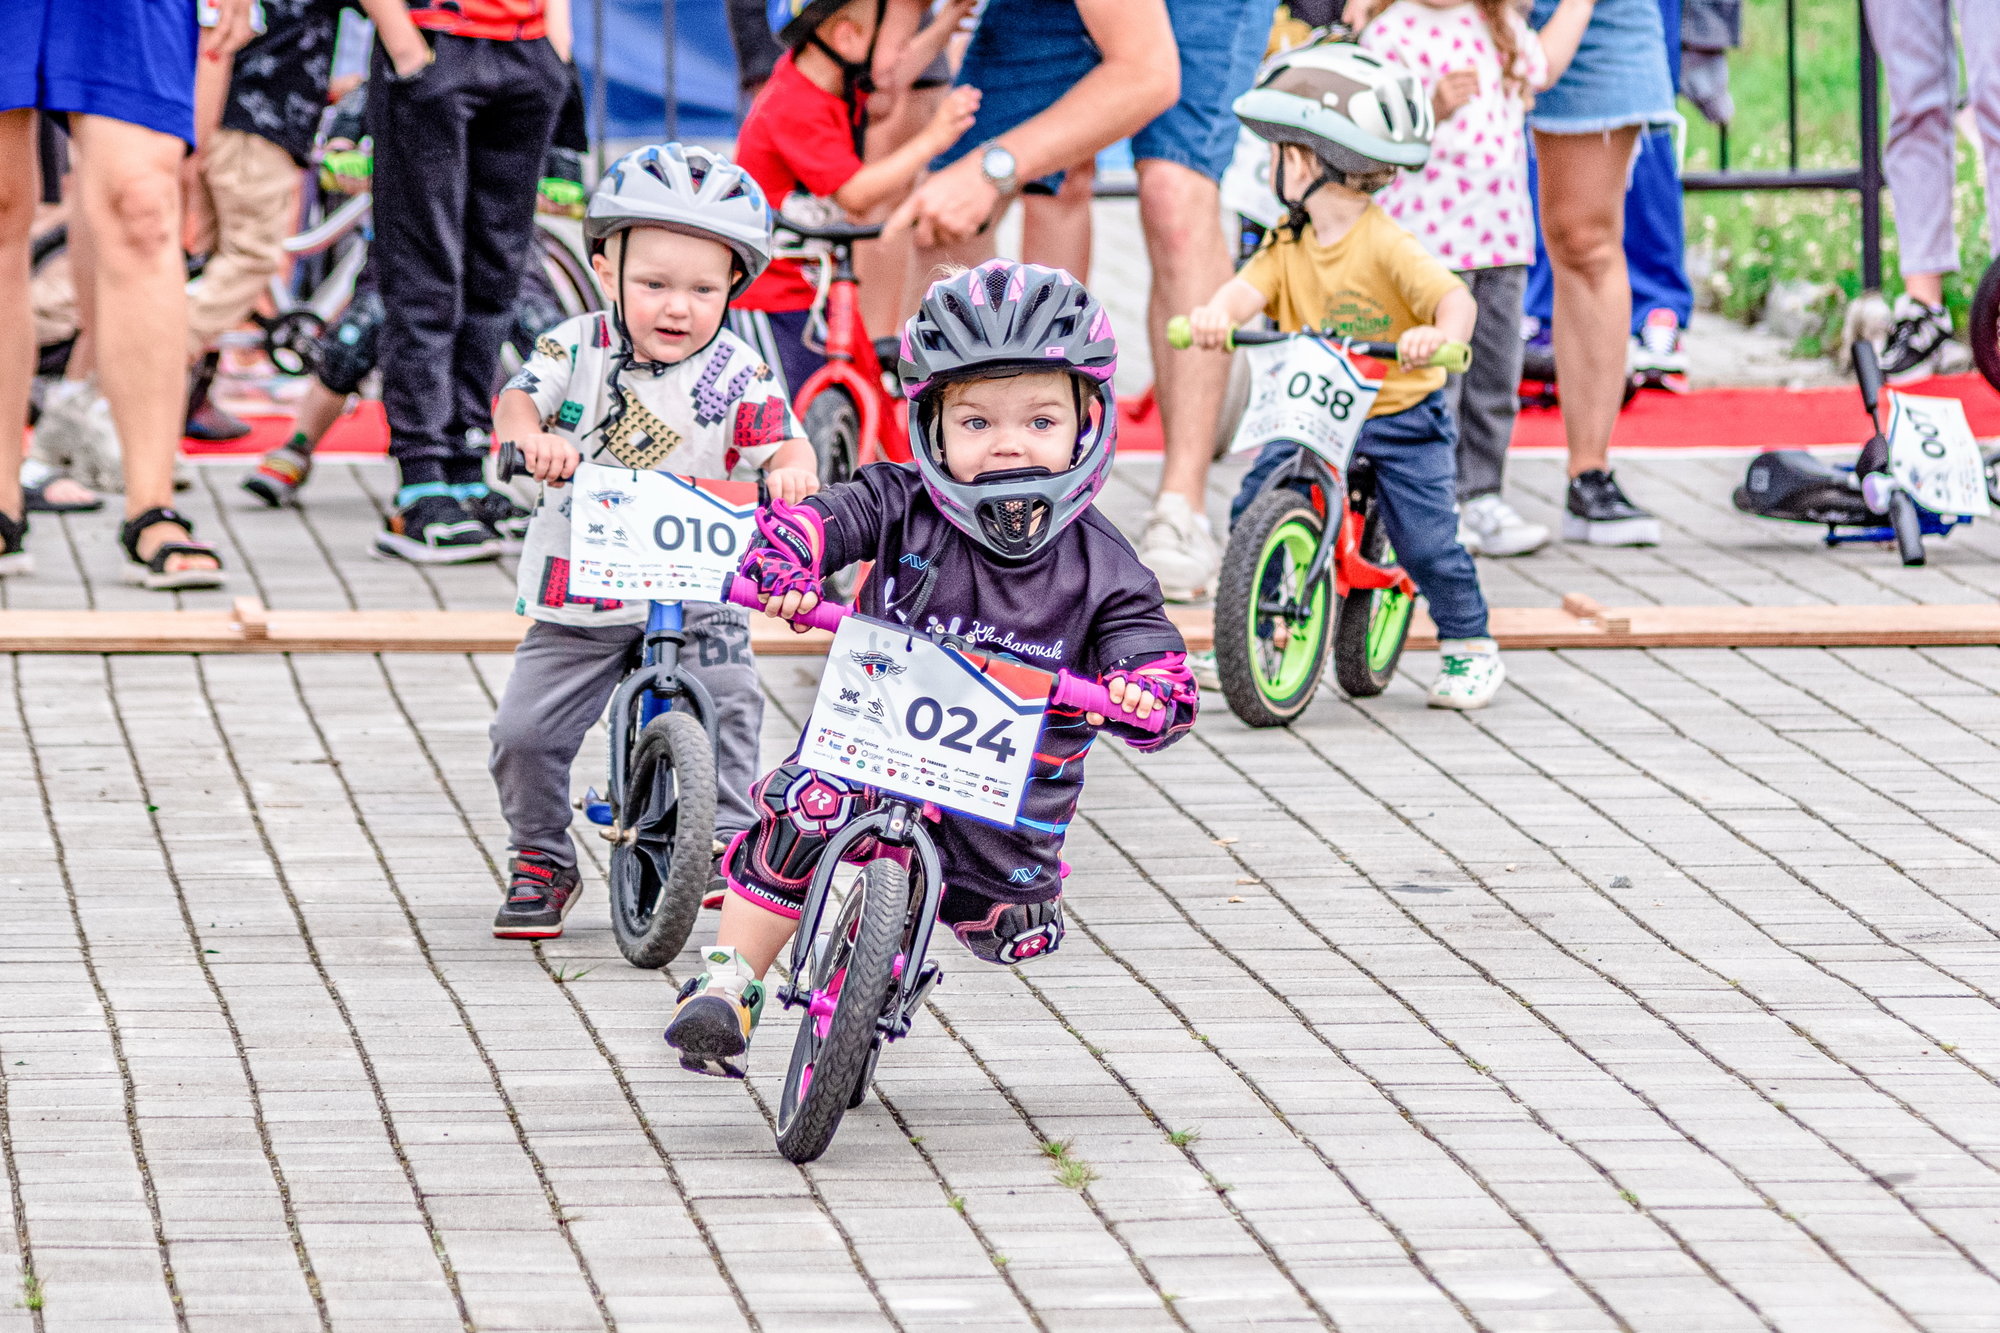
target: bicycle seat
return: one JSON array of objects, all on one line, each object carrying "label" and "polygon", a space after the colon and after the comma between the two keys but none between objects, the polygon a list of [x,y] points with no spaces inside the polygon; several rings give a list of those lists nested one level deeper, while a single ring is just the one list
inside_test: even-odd
[{"label": "bicycle seat", "polygon": [[775,226],[805,239],[841,243],[845,243],[874,238],[880,235],[883,223],[830,222],[821,224],[811,224],[791,218],[780,212],[775,219]]}]

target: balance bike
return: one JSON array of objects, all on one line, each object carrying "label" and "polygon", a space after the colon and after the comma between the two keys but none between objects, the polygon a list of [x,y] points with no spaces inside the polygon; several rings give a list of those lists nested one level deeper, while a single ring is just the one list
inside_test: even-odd
[{"label": "balance bike", "polygon": [[[1254,374],[1251,399],[1230,452],[1242,452],[1276,442],[1299,446],[1270,477],[1230,532],[1214,604],[1214,641],[1218,674],[1231,712],[1253,728],[1288,725],[1307,707],[1317,688],[1330,649],[1336,682],[1352,698],[1372,697],[1388,687],[1406,640],[1417,594],[1413,580],[1395,564],[1369,459],[1353,456],[1353,445],[1380,383],[1365,378],[1350,357],[1395,360],[1395,344],[1346,340],[1310,331],[1293,334],[1238,329],[1230,345],[1290,344],[1289,350]],[[1470,363],[1470,347],[1457,342],[1440,349],[1430,364],[1461,373]],[[1171,346],[1185,348],[1192,342],[1185,318],[1176,317],[1166,330]]]},{"label": "balance bike", "polygon": [[[609,890],[612,925],[621,952],[633,966],[658,969],[674,958],[686,944],[710,881],[716,816],[715,705],[700,681],[678,670],[685,643],[683,604],[677,601],[652,601],[634,663],[615,690],[609,706],[609,773],[605,797],[589,791],[582,805],[587,819],[605,828],[602,835],[610,844]],[[502,482],[527,473],[519,449],[511,442],[500,443],[494,469]]]}]

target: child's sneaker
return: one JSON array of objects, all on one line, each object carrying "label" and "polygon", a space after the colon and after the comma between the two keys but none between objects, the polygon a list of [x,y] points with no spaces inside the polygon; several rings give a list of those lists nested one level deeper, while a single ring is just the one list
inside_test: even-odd
[{"label": "child's sneaker", "polygon": [[1499,557],[1529,554],[1539,549],[1550,540],[1550,532],[1546,526],[1526,520],[1495,491],[1471,498],[1462,504],[1460,519],[1460,542],[1470,553]]},{"label": "child's sneaker", "polygon": [[1627,498],[1609,470],[1592,469],[1572,478],[1567,491],[1562,533],[1565,540],[1600,546],[1652,546],[1660,543],[1661,531],[1659,520]]},{"label": "child's sneaker", "polygon": [[1196,602],[1210,596],[1220,564],[1220,550],[1207,516],[1196,511],[1186,498],[1172,492],[1159,495],[1148,517],[1138,548],[1139,557],[1157,577],[1167,602]]},{"label": "child's sneaker", "polygon": [[522,848],[511,857],[509,868],[510,883],[508,896],[494,920],[492,932],[495,938],[539,940],[558,938],[563,932],[564,920],[580,896],[580,881],[576,868],[561,866],[544,853]]},{"label": "child's sneaker", "polygon": [[1483,708],[1489,704],[1506,677],[1496,641],[1490,638],[1480,639],[1439,640],[1440,670],[1429,691],[1428,706],[1468,711]]},{"label": "child's sneaker", "polygon": [[385,529],[376,535],[375,548],[380,554],[423,564],[454,564],[494,559],[500,553],[500,542],[486,525],[468,513],[459,501],[448,494],[424,494],[392,514]]},{"label": "child's sneaker", "polygon": [[255,468],[242,479],[241,487],[274,508],[295,502],[299,491],[309,478],[312,466],[312,456],[288,447],[283,447],[268,452]]},{"label": "child's sneaker", "polygon": [[502,554],[519,554],[524,546],[530,514],[505,494],[481,485],[477,494],[460,499],[466,511],[485,526],[497,541]]},{"label": "child's sneaker", "polygon": [[1887,383],[1898,386],[1917,383],[1934,375],[1962,370],[1968,358],[1962,346],[1952,340],[1953,327],[1949,310],[1942,306],[1930,306],[1905,292],[1897,300],[1893,308],[1894,323],[1880,358],[1880,366]]},{"label": "child's sneaker", "polygon": [[679,1050],[682,1068],[711,1076],[744,1079],[748,1044],[761,1015],[766,988],[736,949],[717,946],[704,951],[703,960],[708,969],[685,984],[679,993],[676,1013],[664,1033],[665,1042]]},{"label": "child's sneaker", "polygon": [[1222,689],[1215,650],[1211,649],[1187,652],[1186,664],[1199,689],[1218,692]]},{"label": "child's sneaker", "polygon": [[1634,338],[1628,361],[1630,371],[1645,377],[1651,382],[1658,382],[1668,376],[1685,375],[1688,370],[1688,359],[1682,344],[1682,332],[1678,319],[1672,311],[1664,308],[1655,308],[1648,312],[1639,332]]}]

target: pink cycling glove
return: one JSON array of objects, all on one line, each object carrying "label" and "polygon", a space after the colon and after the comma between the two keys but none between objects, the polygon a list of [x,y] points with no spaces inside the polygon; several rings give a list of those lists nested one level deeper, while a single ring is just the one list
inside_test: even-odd
[{"label": "pink cycling glove", "polygon": [[790,592],[810,593],[823,597],[819,569],[825,543],[823,520],[817,510],[805,505],[794,505],[775,497],[755,515],[759,539],[746,554],[739,568],[740,575],[755,582],[764,598],[779,598]]}]

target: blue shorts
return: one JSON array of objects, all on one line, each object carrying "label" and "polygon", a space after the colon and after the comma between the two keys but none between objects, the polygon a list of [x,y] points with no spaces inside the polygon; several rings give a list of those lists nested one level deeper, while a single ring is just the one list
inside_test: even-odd
[{"label": "blue shorts", "polygon": [[25,108],[103,116],[173,135],[192,146],[194,137],[193,91],[198,35],[195,0],[8,0],[7,41],[0,45],[0,112]]},{"label": "blue shorts", "polygon": [[[1537,96],[1527,118],[1530,128],[1551,134],[1594,134],[1629,126],[1678,127],[1683,121],[1677,111],[1659,0],[1599,0],[1571,64],[1555,84]],[[1536,0],[1529,24],[1538,30],[1553,14],[1558,0]]]},{"label": "blue shorts", "polygon": [[[1133,158],[1175,162],[1218,182],[1232,156],[1239,126],[1230,104],[1250,87],[1266,47],[1277,0],[1166,0],[1179,51],[1181,99],[1132,136]],[[933,163],[934,170],[1029,120],[1051,106],[1102,61],[1072,0],[991,0],[970,43],[956,82],[982,89],[982,101],[974,123],[960,140]],[[1036,182],[1052,189],[1060,185],[1059,171]]]}]

